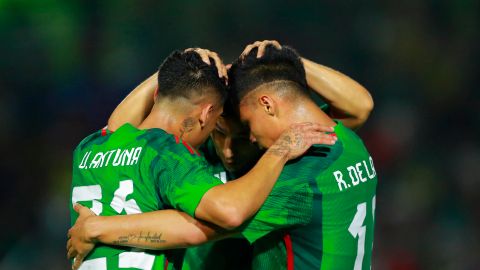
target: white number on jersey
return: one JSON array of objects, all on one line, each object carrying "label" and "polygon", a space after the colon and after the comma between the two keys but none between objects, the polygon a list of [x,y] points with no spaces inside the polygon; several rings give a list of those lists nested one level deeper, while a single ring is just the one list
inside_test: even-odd
[{"label": "white number on jersey", "polygon": [[[361,270],[362,268],[363,259],[365,251],[366,226],[363,226],[366,216],[367,204],[368,203],[364,202],[357,205],[357,211],[348,229],[348,230],[353,237],[356,238],[358,237],[357,253],[355,262],[354,266],[354,270]],[[374,219],[375,208],[376,200],[375,195],[372,200],[372,219]]]},{"label": "white number on jersey", "polygon": [[133,180],[123,180],[125,181],[120,181],[120,185],[118,189],[114,192],[114,197],[110,205],[116,212],[120,214],[125,209],[126,214],[132,214],[141,213],[141,211],[135,200],[133,199],[126,201],[127,196],[133,193]]},{"label": "white number on jersey", "polygon": [[[127,196],[133,193],[134,189],[132,180],[124,180],[119,182],[119,188],[114,192],[114,196],[110,205],[117,213],[121,214],[124,209],[127,214],[131,214],[142,213],[138,205],[134,199],[126,200]],[[97,200],[102,199],[102,190],[100,185],[92,185],[88,186],[84,186],[74,187],[72,191],[72,205],[78,202],[86,202],[91,201],[92,205],[91,210],[97,215],[101,215],[103,208],[101,202]],[[119,254],[119,268],[135,268],[143,270],[148,270],[152,269],[156,256],[147,254],[143,252],[124,252]],[[107,262],[106,258],[98,258],[96,259],[86,260],[81,265],[80,270],[107,270]]]},{"label": "white number on jersey", "polygon": [[103,205],[98,200],[102,199],[101,186],[99,185],[89,185],[91,186],[86,186],[74,187],[72,193],[72,205],[73,205],[78,202],[81,202],[92,201],[92,207],[90,208],[96,215],[100,215],[103,209]]}]

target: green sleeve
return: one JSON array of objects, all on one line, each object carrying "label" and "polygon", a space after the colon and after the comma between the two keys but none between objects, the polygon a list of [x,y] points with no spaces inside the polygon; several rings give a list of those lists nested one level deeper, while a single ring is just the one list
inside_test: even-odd
[{"label": "green sleeve", "polygon": [[264,204],[253,218],[242,226],[241,230],[241,234],[251,243],[271,232],[275,230],[298,225],[304,225],[308,223],[311,216],[310,211],[313,199],[313,194],[308,182],[299,183],[298,178],[290,178],[289,174],[283,172]]},{"label": "green sleeve", "polygon": [[158,164],[161,167],[157,183],[162,200],[174,208],[184,211],[193,217],[196,209],[204,194],[211,188],[217,185],[223,184],[218,178],[214,177],[212,172],[204,158],[198,156],[195,152],[188,149],[181,143],[177,144],[172,144],[162,151]]}]

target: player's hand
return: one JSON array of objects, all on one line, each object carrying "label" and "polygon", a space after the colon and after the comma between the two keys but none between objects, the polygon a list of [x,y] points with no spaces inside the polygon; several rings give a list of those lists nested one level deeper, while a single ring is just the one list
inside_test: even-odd
[{"label": "player's hand", "polygon": [[218,76],[221,78],[225,78],[223,79],[228,80],[228,78],[227,69],[223,63],[223,62],[216,52],[211,51],[207,49],[197,48],[189,48],[184,51],[186,52],[193,51],[195,52],[201,57],[202,61],[209,65],[211,65],[210,57],[211,58],[212,58],[216,67],[218,71]]},{"label": "player's hand", "polygon": [[95,217],[95,215],[90,209],[79,204],[75,204],[74,209],[79,215],[79,216],[74,225],[68,232],[67,253],[68,259],[74,259],[74,262],[71,268],[75,270],[80,267],[83,260],[95,246],[95,243],[89,233],[88,224],[89,220]]},{"label": "player's hand", "polygon": [[265,40],[263,41],[257,41],[253,43],[246,46],[240,57],[242,59],[248,55],[253,49],[258,48],[257,54],[257,58],[261,58],[264,54],[266,47],[270,45],[274,47],[279,50],[282,48],[282,47],[278,41],[274,40]]},{"label": "player's hand", "polygon": [[291,125],[290,128],[283,132],[279,139],[266,151],[269,153],[279,155],[285,155],[289,161],[290,160],[297,158],[302,155],[314,144],[320,144],[333,145],[337,140],[336,136],[325,132],[333,132],[333,127],[322,125],[315,123],[300,123]]}]

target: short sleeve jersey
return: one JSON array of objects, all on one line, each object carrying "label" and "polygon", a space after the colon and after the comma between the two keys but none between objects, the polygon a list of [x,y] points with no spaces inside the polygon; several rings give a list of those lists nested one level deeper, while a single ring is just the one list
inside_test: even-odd
[{"label": "short sleeve jersey", "polygon": [[[195,210],[204,194],[211,188],[222,183],[219,179],[213,176],[212,171],[205,160],[190,146],[178,138],[159,129],[138,130],[129,124],[125,124],[113,133],[103,130],[97,132],[84,139],[74,151],[73,169],[71,197],[71,208],[74,203],[79,203],[90,208],[95,214],[104,216],[132,214],[158,210],[175,208],[194,216]],[[82,269],[122,269],[126,268],[143,269],[171,269],[175,267],[175,261],[182,261],[172,256],[168,265],[165,251],[148,251],[116,246],[98,245],[89,255],[82,265]],[[74,223],[78,215],[71,209],[71,222]],[[146,237],[161,240],[161,235],[147,235],[139,237]]]},{"label": "short sleeve jersey", "polygon": [[352,131],[339,123],[335,126],[335,133],[339,140],[332,146],[314,146],[301,158],[287,163],[271,193],[264,204],[254,218],[244,225],[242,233],[254,246],[254,269],[321,269],[370,269],[373,240],[376,186],[377,178],[372,159],[360,138]]}]

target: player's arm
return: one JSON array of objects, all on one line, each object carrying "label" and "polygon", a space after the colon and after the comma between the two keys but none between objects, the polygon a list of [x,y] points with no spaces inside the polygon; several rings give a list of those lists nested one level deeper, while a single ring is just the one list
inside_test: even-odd
[{"label": "player's arm", "polygon": [[154,94],[158,87],[158,72],[156,72],[139,85],[115,108],[108,121],[108,128],[110,131],[114,131],[124,124],[129,123],[137,127],[146,117],[152,108],[154,103]]},{"label": "player's arm", "polygon": [[163,201],[175,208],[183,211],[195,217],[217,225],[226,229],[231,229],[238,226],[253,215],[259,208],[271,190],[286,162],[301,155],[313,144],[331,144],[335,143],[335,138],[324,133],[333,130],[333,128],[311,123],[293,125],[282,134],[279,138],[266,152],[248,173],[234,181],[224,184],[217,178],[213,176],[211,170],[205,166],[204,160],[193,154],[187,153],[181,144],[173,144],[168,148],[163,148],[163,153],[153,175],[160,175],[156,171],[164,173],[158,179],[158,185]]},{"label": "player's arm", "polygon": [[69,242],[67,245],[71,247],[74,241],[83,241],[93,243],[100,242],[105,244],[127,246],[148,249],[166,249],[181,248],[198,245],[217,238],[227,233],[227,231],[215,225],[196,219],[185,213],[177,210],[161,210],[139,214],[107,216],[96,216],[90,209],[79,204],[75,204],[74,209],[79,215],[74,225],[69,231]]},{"label": "player's arm", "polygon": [[[182,163],[176,163],[172,166],[179,170],[169,172],[180,179],[173,179],[160,182],[160,189],[164,191],[168,203],[178,209],[183,210],[190,215],[227,229],[231,229],[238,226],[253,215],[260,207],[272,189],[282,169],[287,161],[297,157],[302,154],[313,144],[333,144],[335,140],[332,136],[326,135],[322,132],[332,130],[331,128],[313,124],[298,124],[293,126],[280,137],[269,149],[258,162],[254,168],[243,177],[225,184],[220,184],[219,180],[213,176],[209,170],[200,168],[187,171],[186,167],[182,167]],[[110,244],[121,235],[135,234],[137,227],[147,232],[158,232],[157,228],[165,228],[164,230],[172,231],[176,230],[176,223],[171,220],[173,218],[190,221],[194,225],[199,224],[191,218],[186,219],[185,213],[174,212],[176,216],[164,210],[119,217],[96,217],[97,225],[89,227],[96,230],[89,235],[99,236],[100,241],[107,240]],[[181,240],[176,239],[177,243],[170,240],[170,244],[182,244]],[[195,164],[187,164],[183,166],[195,166]],[[196,178],[200,178],[198,182]]]},{"label": "player's arm", "polygon": [[223,185],[218,185],[208,190],[202,198],[195,212],[196,217],[218,225],[227,229],[231,229],[239,226],[256,213],[263,203],[272,189],[284,166],[287,161],[296,158],[302,154],[313,144],[333,144],[336,139],[329,139],[330,136],[319,133],[331,130],[331,128],[309,123],[311,124],[301,124],[293,126],[281,136],[266,152],[249,172],[234,181],[230,181]]},{"label": "player's arm", "polygon": [[[342,73],[304,58],[302,60],[305,70],[307,83],[310,88],[322,97],[330,107],[330,114],[333,118],[340,119],[344,125],[352,129],[356,129],[360,127],[364,124],[373,108],[374,104],[371,95],[364,87],[354,80]],[[267,40],[256,42],[247,46],[241,56],[247,55],[252,49],[257,49],[257,58],[261,58],[267,46],[273,46],[278,49],[281,49],[281,45],[276,40]]]},{"label": "player's arm", "polygon": [[367,119],[374,106],[373,100],[369,92],[360,84],[346,75],[330,68],[304,58],[301,58],[305,68],[307,83],[310,88],[321,96],[322,96],[326,103],[330,105],[330,114],[333,118],[340,119],[344,125],[352,129],[356,129],[362,126]]},{"label": "player's arm", "polygon": [[126,246],[145,249],[156,249],[154,250],[166,249],[183,248],[202,244],[208,241],[219,239],[233,234],[233,232],[223,230],[217,226],[201,221],[195,219],[183,212],[175,210],[163,210],[140,214],[112,216],[97,216],[89,209],[79,204],[75,204],[74,209],[79,215],[74,225],[68,232],[67,253],[67,257],[71,259],[75,258],[73,269],[78,269],[86,255],[94,248],[95,244],[99,242],[110,245]]}]

